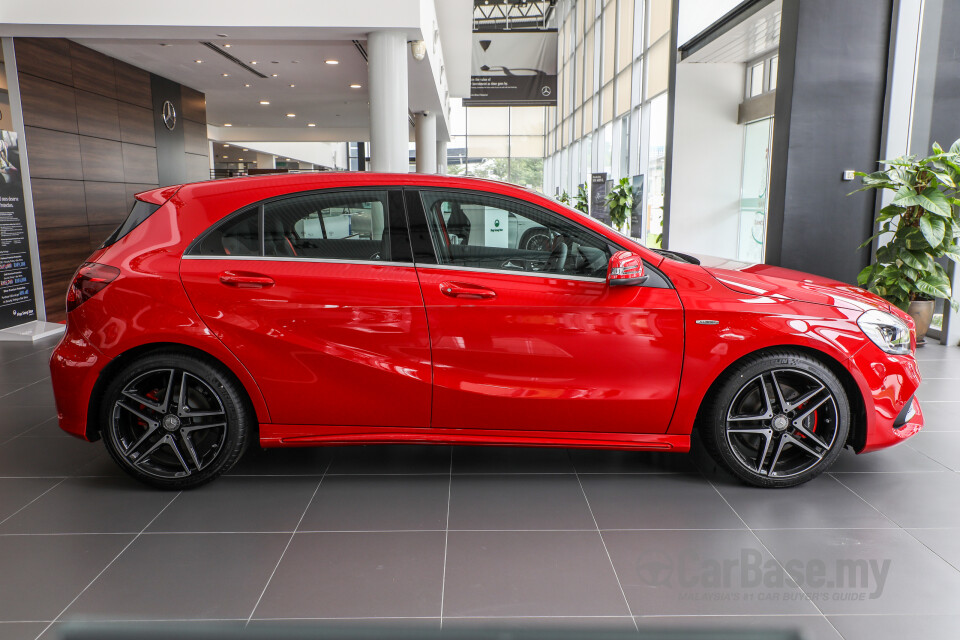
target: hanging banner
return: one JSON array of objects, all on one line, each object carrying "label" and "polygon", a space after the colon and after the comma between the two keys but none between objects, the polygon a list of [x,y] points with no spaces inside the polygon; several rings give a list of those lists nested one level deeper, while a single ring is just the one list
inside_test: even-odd
[{"label": "hanging banner", "polygon": [[553,106],[557,105],[558,39],[557,30],[531,31],[474,31],[473,38],[471,85],[471,97],[462,102],[468,106]]},{"label": "hanging banner", "polygon": [[0,131],[0,329],[26,323],[37,319],[36,314],[25,206],[20,171],[19,150],[17,134],[11,131]]},{"label": "hanging banner", "polygon": [[609,206],[605,199],[608,192],[609,182],[607,179],[607,173],[591,173],[590,215],[605,224],[609,225],[611,221]]},{"label": "hanging banner", "polygon": [[642,217],[644,189],[644,175],[640,174],[632,177],[633,203],[631,210],[630,233],[631,237],[638,238],[643,238],[643,217]]}]

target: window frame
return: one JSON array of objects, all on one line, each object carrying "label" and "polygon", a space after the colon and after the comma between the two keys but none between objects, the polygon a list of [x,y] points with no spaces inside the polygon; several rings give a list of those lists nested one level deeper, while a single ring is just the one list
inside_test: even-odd
[{"label": "window frame", "polygon": [[[194,238],[183,252],[182,259],[261,261],[286,261],[383,265],[388,266],[413,266],[414,262],[403,187],[399,185],[359,185],[354,187],[342,186],[284,193],[246,204],[219,219]],[[339,258],[323,258],[292,256],[267,256],[265,249],[265,206],[295,198],[343,194],[354,194],[360,192],[386,192],[387,208],[384,232],[388,234],[391,252],[391,260],[362,260]],[[258,211],[259,256],[199,255],[195,253],[208,237],[254,209]]]}]

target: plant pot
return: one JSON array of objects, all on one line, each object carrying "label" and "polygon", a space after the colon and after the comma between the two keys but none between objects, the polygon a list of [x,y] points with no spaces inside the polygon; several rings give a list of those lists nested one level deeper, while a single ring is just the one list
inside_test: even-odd
[{"label": "plant pot", "polygon": [[925,337],[931,323],[934,312],[935,300],[915,300],[910,302],[907,312],[913,319],[916,325],[917,337],[917,346],[923,346],[925,343]]}]

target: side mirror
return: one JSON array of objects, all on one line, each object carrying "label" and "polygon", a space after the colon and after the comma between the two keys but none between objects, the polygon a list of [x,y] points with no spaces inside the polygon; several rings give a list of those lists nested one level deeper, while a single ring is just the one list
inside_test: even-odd
[{"label": "side mirror", "polygon": [[644,275],[642,258],[638,255],[628,251],[618,251],[612,255],[608,263],[607,280],[609,286],[618,286],[641,285],[647,280],[648,276]]}]

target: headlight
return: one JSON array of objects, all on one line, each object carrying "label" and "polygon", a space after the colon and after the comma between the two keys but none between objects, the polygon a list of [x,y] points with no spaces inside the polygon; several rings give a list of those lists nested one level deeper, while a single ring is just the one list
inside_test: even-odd
[{"label": "headlight", "polygon": [[874,309],[866,312],[858,318],[857,323],[860,328],[867,337],[882,350],[887,353],[900,355],[910,353],[910,331],[908,326],[900,319],[889,313]]}]

